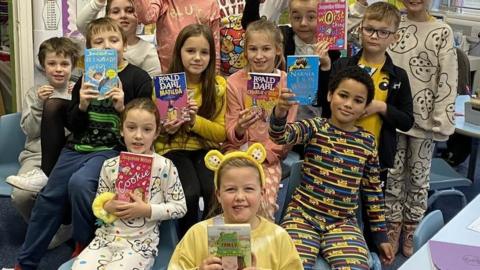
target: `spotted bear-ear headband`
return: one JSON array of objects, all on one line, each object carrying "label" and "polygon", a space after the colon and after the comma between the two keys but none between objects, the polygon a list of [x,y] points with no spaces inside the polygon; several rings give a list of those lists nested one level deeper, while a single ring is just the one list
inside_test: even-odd
[{"label": "spotted bear-ear headband", "polygon": [[240,151],[236,151],[228,153],[224,155],[217,150],[212,150],[207,153],[204,159],[205,161],[206,167],[215,172],[214,179],[215,189],[218,190],[218,171],[226,161],[231,159],[238,158],[245,158],[251,161],[256,165],[258,170],[260,174],[261,185],[264,186],[265,184],[265,177],[263,169],[262,164],[266,158],[266,151],[264,147],[259,143],[254,143],[248,148],[246,152]]}]

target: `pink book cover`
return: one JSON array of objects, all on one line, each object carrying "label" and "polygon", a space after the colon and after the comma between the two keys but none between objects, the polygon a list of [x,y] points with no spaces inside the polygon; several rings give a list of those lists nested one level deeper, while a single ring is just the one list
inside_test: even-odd
[{"label": "pink book cover", "polygon": [[119,159],[119,168],[117,180],[115,186],[118,200],[130,202],[131,200],[129,193],[130,192],[138,196],[141,196],[144,201],[148,203],[151,178],[152,178],[151,174],[153,162],[153,156],[147,155],[136,154],[128,152],[121,152]]},{"label": "pink book cover", "polygon": [[281,78],[280,74],[270,73],[260,73],[248,72],[249,79],[247,82],[247,92],[245,98],[245,105],[247,108],[251,108],[256,111],[262,120],[266,122],[270,115],[276,103],[280,93],[280,88],[279,83]]},{"label": "pink book cover", "polygon": [[446,270],[480,270],[480,246],[474,246],[459,244],[430,240],[429,245],[431,259],[435,269]]},{"label": "pink book cover", "polygon": [[329,50],[342,50],[346,49],[347,43],[347,30],[346,32],[347,24],[347,4],[345,0],[340,0],[337,2],[320,2],[317,7],[318,20],[317,23],[317,41],[327,41],[330,43]]}]

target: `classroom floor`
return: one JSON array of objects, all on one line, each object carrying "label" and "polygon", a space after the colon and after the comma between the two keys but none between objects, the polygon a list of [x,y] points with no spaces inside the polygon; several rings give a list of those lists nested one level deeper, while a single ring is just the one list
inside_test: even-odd
[{"label": "classroom floor", "polygon": [[[8,197],[0,197],[0,269],[3,267],[13,267],[17,253],[21,246],[26,230],[27,226],[20,216],[13,207]],[[73,250],[72,243],[67,242],[55,249],[48,251],[37,270],[50,270],[57,269],[61,264],[69,259]],[[435,209],[441,209],[446,222],[452,218],[461,208],[461,204],[458,198],[443,198],[435,205]],[[388,270],[398,269],[407,258],[398,253],[396,260],[392,266],[382,268]],[[471,187],[463,190],[469,201],[475,197],[475,195],[480,193],[480,190],[474,190]],[[462,175],[466,175],[468,161],[468,160],[456,168]],[[480,179],[480,162],[477,162],[476,173],[475,179]]]}]

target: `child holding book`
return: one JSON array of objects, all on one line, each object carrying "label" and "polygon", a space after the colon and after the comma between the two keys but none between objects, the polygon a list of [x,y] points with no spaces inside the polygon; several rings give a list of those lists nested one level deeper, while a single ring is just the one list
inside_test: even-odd
[{"label": "child holding book", "polygon": [[[281,176],[281,161],[286,155],[289,149],[288,147],[277,145],[270,140],[268,136],[268,122],[262,118],[256,107],[246,107],[247,84],[250,72],[262,73],[269,74],[273,73],[280,74],[279,88],[286,87],[286,73],[276,68],[284,64],[282,45],[283,43],[281,32],[272,22],[265,20],[260,20],[250,24],[246,30],[245,41],[245,53],[248,65],[243,69],[230,76],[227,81],[227,109],[226,118],[227,136],[228,140],[223,147],[227,151],[244,149],[254,142],[262,143],[265,147],[267,152],[267,160],[263,165],[266,175],[266,192],[263,204],[266,216],[273,220],[273,216],[278,207],[276,204],[277,193]],[[293,106],[289,112],[288,117],[288,121],[294,121],[297,113],[297,106]]]},{"label": "child holding book", "polygon": [[62,37],[53,37],[43,42],[40,46],[38,54],[38,59],[40,64],[44,69],[44,74],[48,83],[44,85],[29,89],[23,99],[22,114],[20,125],[26,136],[25,149],[19,154],[19,162],[21,165],[17,175],[7,177],[6,182],[14,186],[11,197],[12,203],[27,223],[30,218],[30,214],[34,204],[37,193],[46,185],[48,178],[41,168],[41,140],[40,133],[44,103],[49,99],[60,99],[66,102],[71,99],[71,90],[74,86],[70,81],[72,70],[78,60],[80,52],[79,46],[69,39]]},{"label": "child holding book", "polygon": [[419,1],[403,1],[408,13],[402,16],[398,32],[400,36],[399,40],[390,46],[390,53],[394,62],[406,70],[410,81],[413,100],[413,112],[415,124],[408,132],[401,132],[398,136],[394,168],[389,171],[386,192],[386,209],[390,242],[397,251],[400,235],[403,231],[403,239],[402,252],[407,257],[413,254],[413,233],[423,217],[427,207],[431,162],[435,141],[446,141],[455,130],[454,119],[454,104],[457,91],[457,80],[458,76],[456,51],[453,45],[453,31],[445,22],[439,21],[429,14],[428,9],[430,1],[421,0]]},{"label": "child holding book", "polygon": [[210,200],[213,195],[213,174],[204,166],[203,159],[208,150],[219,148],[221,143],[225,140],[225,125],[224,118],[226,107],[226,83],[222,76],[215,76],[215,41],[209,26],[198,24],[193,24],[182,29],[176,40],[171,64],[168,73],[185,72],[189,96],[188,107],[190,120],[181,120],[167,121],[162,124],[160,135],[155,145],[156,151],[173,161],[179,172],[180,180],[184,189],[187,205],[187,214],[179,221],[179,236],[183,235],[190,227],[198,221],[199,197],[202,196],[205,204],[205,213],[210,209]]},{"label": "child holding book", "polygon": [[62,222],[70,207],[73,232],[73,238],[77,243],[72,257],[76,256],[91,241],[93,234],[94,219],[91,207],[98,186],[98,178],[103,161],[118,155],[120,114],[124,109],[124,103],[138,97],[152,97],[152,82],[150,76],[143,70],[126,62],[123,58],[123,51],[125,47],[126,37],[118,24],[110,18],[101,18],[90,22],[87,32],[86,39],[88,48],[115,49],[117,53],[119,85],[107,92],[104,100],[97,100],[99,92],[84,84],[82,79],[77,82],[72,92],[72,97],[67,116],[67,127],[72,133],[61,153],[58,161],[50,174],[47,184],[38,195],[37,200],[33,209],[25,240],[19,253],[15,269],[29,269],[37,267],[50,241]]},{"label": "child holding book", "polygon": [[139,21],[144,24],[149,24],[156,23],[156,35],[158,47],[157,50],[162,70],[168,70],[170,64],[173,60],[171,56],[174,50],[174,44],[173,40],[175,40],[183,28],[191,24],[202,24],[207,26],[211,29],[214,39],[216,58],[216,67],[220,68],[220,11],[216,0],[135,0],[133,2]]},{"label": "child holding book", "polygon": [[175,219],[184,215],[186,211],[185,198],[176,168],[171,161],[153,152],[153,144],[160,131],[160,116],[155,104],[150,98],[138,98],[127,104],[122,114],[120,133],[128,151],[132,153],[146,155],[153,157],[153,162],[149,170],[150,181],[144,192],[149,195],[143,200],[142,195],[143,189],[139,188],[130,191],[131,202],[119,200],[116,196],[116,182],[118,178],[121,158],[117,157],[109,159],[104,162],[101,170],[96,198],[93,203],[94,214],[101,220],[102,225],[96,230],[94,239],[80,254],[74,262],[72,269],[98,269],[102,267],[113,269],[150,269],[154,262],[160,235],[157,228],[162,220]]},{"label": "child holding book", "polygon": [[155,46],[152,44],[138,37],[136,34],[138,24],[138,20],[134,5],[132,0],[91,0],[79,13],[76,20],[77,27],[81,33],[85,33],[86,27],[90,21],[94,20],[102,9],[105,8],[106,16],[111,18],[119,23],[127,38],[126,49],[124,56],[128,62],[141,68],[148,72],[152,77],[161,74],[160,64]]},{"label": "child holding book", "polygon": [[292,241],[284,229],[262,217],[257,214],[260,208],[261,198],[265,192],[265,175],[261,164],[266,158],[267,153],[261,144],[255,143],[250,146],[246,152],[236,151],[224,155],[216,150],[210,151],[205,157],[205,162],[208,168],[215,171],[215,187],[216,209],[212,209],[212,213],[221,210],[221,214],[196,224],[187,232],[176,248],[171,258],[168,270],[200,269],[222,269],[222,259],[208,253],[207,226],[215,224],[219,225],[226,224],[249,224],[251,229],[250,244],[251,242],[252,266],[243,269],[299,270],[303,269],[297,252]]},{"label": "child holding book", "polygon": [[273,141],[279,144],[306,144],[302,178],[289,203],[282,225],[291,236],[302,259],[304,268],[309,270],[314,266],[318,255],[322,255],[333,269],[368,269],[368,249],[361,230],[357,222],[356,217],[360,193],[366,207],[374,240],[378,247],[383,263],[390,264],[394,259],[391,245],[387,242],[383,195],[379,178],[379,166],[374,136],[360,127],[356,127],[356,122],[373,99],[374,89],[371,77],[359,67],[353,66],[341,70],[329,84],[328,100],[330,103],[332,114],[328,119],[318,117],[289,124],[286,123],[288,111],[295,102],[291,100],[296,96],[289,90],[284,88],[270,120],[270,135]]}]

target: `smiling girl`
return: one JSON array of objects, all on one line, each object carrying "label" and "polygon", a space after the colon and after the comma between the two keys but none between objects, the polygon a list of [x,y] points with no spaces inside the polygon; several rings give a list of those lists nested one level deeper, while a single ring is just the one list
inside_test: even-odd
[{"label": "smiling girl", "polygon": [[[277,193],[281,176],[281,161],[285,156],[289,148],[277,145],[270,140],[268,136],[268,124],[265,118],[263,118],[251,108],[247,108],[245,104],[245,98],[247,91],[248,72],[267,73],[276,73],[281,75],[280,84],[280,88],[286,86],[286,73],[277,69],[284,61],[283,55],[282,38],[280,31],[273,23],[265,20],[259,20],[249,25],[246,31],[245,38],[245,53],[248,63],[246,67],[230,76],[227,81],[227,106],[226,121],[228,142],[224,146],[227,151],[245,148],[249,145],[255,142],[260,142],[265,146],[267,153],[267,159],[263,166],[266,173],[266,191],[264,205],[264,209],[267,217],[273,219],[273,215],[277,208],[276,201]],[[297,106],[293,106],[288,114],[288,122],[294,121],[296,117]]]}]

